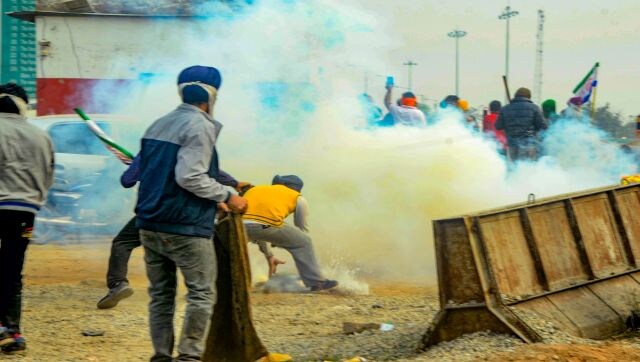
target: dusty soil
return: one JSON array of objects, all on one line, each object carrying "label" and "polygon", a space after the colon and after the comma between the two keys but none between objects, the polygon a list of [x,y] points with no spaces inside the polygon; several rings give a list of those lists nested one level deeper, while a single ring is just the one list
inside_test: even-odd
[{"label": "dusty soil", "polygon": [[[373,360],[431,361],[524,361],[539,360],[562,361],[640,361],[640,337],[606,342],[583,341],[571,344],[545,344],[525,345],[514,337],[479,333],[438,345],[423,353],[415,352],[420,338],[438,309],[437,293],[435,287],[384,283],[372,281],[370,295],[328,294],[267,294],[256,292],[252,294],[254,320],[260,336],[270,351],[291,354],[295,361],[338,361],[357,356]],[[152,351],[148,335],[146,281],[141,249],[132,254],[129,277],[136,294],[111,310],[97,310],[95,304],[105,293],[104,277],[109,249],[109,240],[101,240],[94,243],[62,246],[36,245],[30,246],[25,272],[25,294],[23,310],[23,329],[28,342],[28,351],[14,355],[0,355],[0,361],[142,361],[149,359]],[[342,322],[391,323],[395,328],[389,332],[369,331],[354,335],[343,335]],[[80,334],[84,330],[104,330],[104,336],[86,338]],[[180,325],[184,307],[183,300],[179,298],[176,324]]]}]

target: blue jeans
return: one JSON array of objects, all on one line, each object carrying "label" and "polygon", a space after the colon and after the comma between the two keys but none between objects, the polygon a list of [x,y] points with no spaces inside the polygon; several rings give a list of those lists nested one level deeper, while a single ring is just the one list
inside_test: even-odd
[{"label": "blue jeans", "polygon": [[177,361],[199,361],[204,351],[204,341],[215,302],[215,290],[214,286],[217,270],[213,241],[209,238],[176,235],[145,230],[140,230],[140,238],[145,251],[145,258],[147,274],[150,283],[149,290],[150,299],[149,314],[150,333],[155,353],[150,361],[173,361],[174,333],[173,318],[174,320],[177,281],[176,274],[178,267],[183,275],[188,292],[186,298],[187,303],[181,335],[179,340]]}]

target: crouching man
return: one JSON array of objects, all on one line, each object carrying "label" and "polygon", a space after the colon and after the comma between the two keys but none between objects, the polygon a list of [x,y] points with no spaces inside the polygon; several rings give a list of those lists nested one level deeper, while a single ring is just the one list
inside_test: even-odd
[{"label": "crouching man", "polygon": [[[308,229],[308,203],[300,194],[304,182],[296,175],[281,176],[275,175],[271,185],[264,185],[254,186],[243,194],[249,204],[246,212],[243,216],[244,223],[248,238],[259,245],[261,250],[269,262],[270,270],[270,275],[274,272],[277,264],[282,263],[274,257],[270,250],[269,245],[286,249],[293,257],[303,283],[313,291],[317,291],[334,288],[338,285],[337,281],[324,278],[321,273],[315,254],[310,236],[306,233]],[[285,219],[294,212],[294,221],[295,227],[285,223]]]}]

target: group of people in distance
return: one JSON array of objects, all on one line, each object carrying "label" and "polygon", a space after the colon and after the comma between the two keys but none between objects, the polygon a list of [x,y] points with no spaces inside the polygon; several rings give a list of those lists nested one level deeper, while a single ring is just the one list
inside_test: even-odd
[{"label": "group of people in distance", "polygon": [[[559,115],[556,110],[556,102],[552,99],[548,99],[543,102],[541,108],[532,102],[530,89],[522,87],[517,90],[509,104],[503,106],[499,100],[490,101],[488,108],[483,111],[481,127],[472,114],[468,101],[455,95],[450,95],[444,98],[439,104],[439,110],[455,110],[461,113],[461,118],[467,126],[476,131],[481,131],[496,141],[499,145],[498,152],[512,161],[538,159],[540,152],[540,132],[545,129],[559,118],[582,118],[582,100],[579,96],[571,98],[567,103],[567,107]],[[375,104],[372,97],[364,93],[360,97],[368,127],[386,127],[399,126],[424,127],[431,123],[432,116],[419,104],[415,95],[411,92],[406,92],[393,104],[392,99],[392,92],[393,86],[386,86],[384,104],[388,111],[386,115]]]}]

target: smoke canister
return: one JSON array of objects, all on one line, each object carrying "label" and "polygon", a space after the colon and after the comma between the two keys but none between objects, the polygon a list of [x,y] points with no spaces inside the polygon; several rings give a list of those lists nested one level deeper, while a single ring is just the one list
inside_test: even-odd
[{"label": "smoke canister", "polygon": [[394,77],[392,76],[387,76],[386,81],[386,86],[389,87],[393,87],[394,85]]}]

